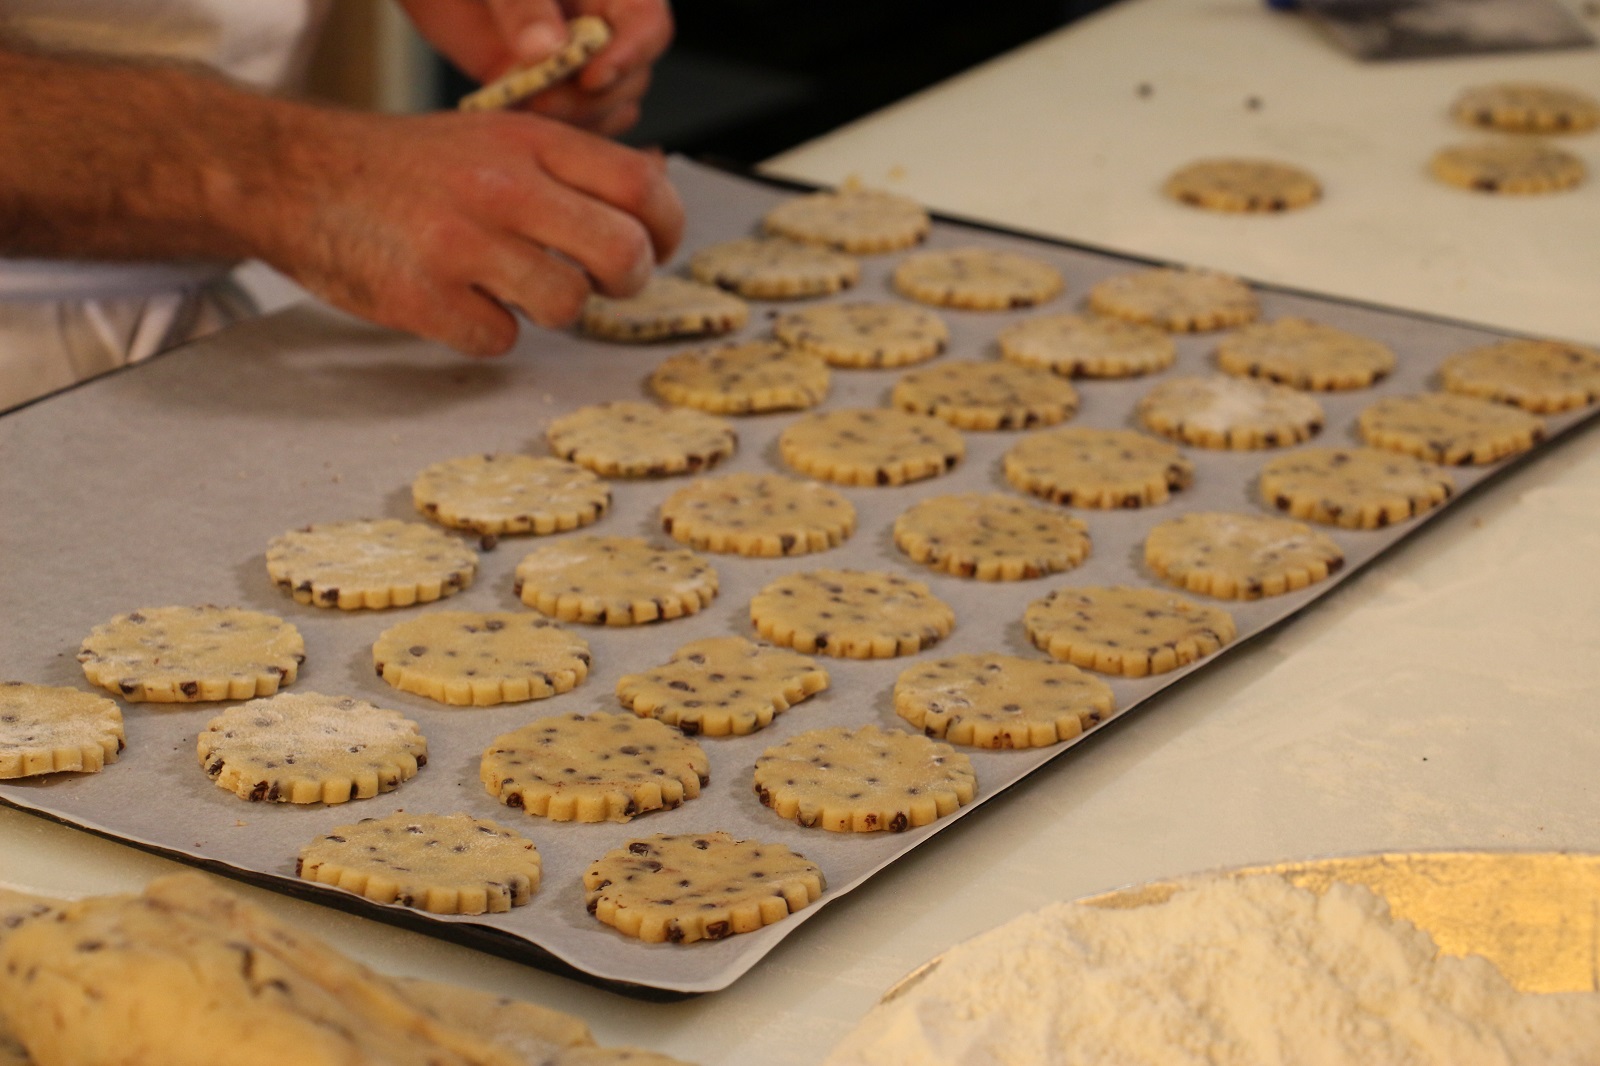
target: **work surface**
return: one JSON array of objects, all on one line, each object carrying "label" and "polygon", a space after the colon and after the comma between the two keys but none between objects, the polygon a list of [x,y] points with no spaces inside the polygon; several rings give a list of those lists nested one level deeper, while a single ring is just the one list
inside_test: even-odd
[{"label": "work surface", "polygon": [[[729,990],[680,1004],[642,1004],[438,941],[251,889],[250,896],[383,969],[455,980],[534,999],[584,1016],[604,1042],[635,1042],[703,1063],[815,1063],[891,982],[947,945],[1047,901],[1209,867],[1368,851],[1471,847],[1600,850],[1591,768],[1600,754],[1600,567],[1600,437],[1591,427],[1454,507],[1423,533],[1353,578],[1294,623],[1246,646],[1006,793],[817,916]],[[1200,136],[1208,114],[1217,138],[1249,119],[1242,98],[1269,78],[1320,106],[1323,126],[1351,140],[1377,135],[1369,117],[1407,108],[1428,115],[1430,138],[1397,137],[1385,152],[1348,163],[1374,184],[1457,134],[1437,113],[1461,84],[1536,73],[1599,91],[1593,53],[1364,69],[1299,27],[1252,4],[1136,0],[971,76],[774,163],[783,173],[831,182],[853,173],[903,189],[949,211],[1167,258],[1227,267],[1259,279],[1380,299],[1319,278],[1314,268],[1329,262],[1357,281],[1389,264],[1344,258],[1339,230],[1315,214],[1341,210],[1333,173],[1301,157],[1329,181],[1329,201],[1301,215],[1262,219],[1213,218],[1160,202],[1152,188],[1171,166],[1215,147]],[[1398,276],[1380,300],[1530,332],[1599,341],[1596,246],[1579,232],[1599,220],[1594,185],[1535,203],[1486,202],[1415,179],[1392,191],[1406,203],[1380,229],[1393,250],[1434,249]],[[67,895],[132,889],[178,865],[13,811],[0,811],[0,882]],[[1111,129],[1116,118],[1132,145],[1145,145],[1138,188],[1123,180],[1085,210],[1082,176],[1027,150],[1045,120],[1057,131]],[[1187,104],[1180,114],[1148,108],[1187,61],[1199,72],[1205,52],[1219,100],[1238,97],[1238,111]],[[1556,299],[1480,271],[1496,251],[1511,263],[1567,262]],[[1501,208],[1527,216],[1561,211],[1563,221],[1535,236],[1504,230]],[[1481,221],[1446,232],[1430,214],[1437,196]],[[1014,80],[1010,108],[997,117],[975,106],[994,82]],[[1023,153],[1013,164],[980,166],[1005,139]],[[1431,301],[1460,283],[1470,295],[1454,310]],[[1092,69],[1104,70],[1100,96],[1074,91]],[[90,521],[117,522],[117,500],[106,500]],[[1597,140],[1572,142],[1594,164]],[[0,550],[3,566],[33,565]],[[1570,317],[1546,319],[1552,299]]]}]

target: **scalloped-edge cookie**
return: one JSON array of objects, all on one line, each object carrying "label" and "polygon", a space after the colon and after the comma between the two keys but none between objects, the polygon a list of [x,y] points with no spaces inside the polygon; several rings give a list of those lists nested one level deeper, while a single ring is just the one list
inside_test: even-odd
[{"label": "scalloped-edge cookie", "polygon": [[1357,429],[1364,443],[1446,465],[1489,464],[1528,451],[1545,438],[1546,430],[1543,418],[1507,405],[1471,396],[1440,393],[1384,397],[1361,411],[1357,418]]},{"label": "scalloped-edge cookie", "polygon": [[711,602],[718,590],[718,575],[710,564],[688,549],[655,547],[642,538],[577,536],[550,543],[525,556],[516,568],[514,590],[524,603],[545,614],[564,621],[613,626],[635,625],[681,618],[696,613]]},{"label": "scalloped-edge cookie", "polygon": [[115,702],[105,697],[70,688],[0,680],[0,779],[12,779],[59,772],[95,773],[116,760],[126,743],[121,711]]},{"label": "scalloped-edge cookie", "polygon": [[1028,500],[1001,493],[967,493],[925,498],[897,516],[892,529],[895,545],[915,561],[953,575],[987,581],[1009,581],[1031,579],[1077,567],[1089,556],[1091,544],[1086,525],[1079,519]]},{"label": "scalloped-edge cookie", "polygon": [[611,488],[593,472],[574,463],[550,457],[497,453],[465,456],[433,463],[419,472],[412,484],[413,503],[419,512],[445,526],[480,534],[490,546],[498,536],[529,533],[541,535],[567,531],[594,523],[607,512],[611,502]]},{"label": "scalloped-edge cookie", "polygon": [[1204,448],[1244,450],[1279,447],[1307,440],[1321,429],[1326,419],[1321,405],[1315,398],[1289,387],[1249,378],[1214,375],[1170,378],[1155,385],[1138,402],[1136,412],[1142,425],[1172,439]]},{"label": "scalloped-edge cookie", "polygon": [[1600,399],[1600,352],[1593,348],[1550,340],[1508,339],[1454,353],[1439,366],[1440,379],[1446,391],[1507,403],[1533,413],[1554,413],[1592,404]]},{"label": "scalloped-edge cookie", "polygon": [[806,653],[853,659],[884,658],[914,654],[946,637],[954,627],[955,613],[924,584],[891,573],[853,570],[819,570],[787,574],[766,585],[750,602],[750,617],[758,632],[773,643]]},{"label": "scalloped-edge cookie", "polygon": [[643,478],[696,473],[733,454],[738,437],[730,421],[705,412],[634,401],[616,401],[587,406],[550,421],[545,435],[553,453],[607,477]]},{"label": "scalloped-edge cookie", "polygon": [[316,524],[289,531],[273,539],[266,550],[267,571],[274,584],[301,604],[344,610],[383,609],[432,602],[460,591],[472,583],[479,563],[476,553],[460,540],[424,523],[387,519]]},{"label": "scalloped-edge cookie", "polygon": [[1538,83],[1515,82],[1472,86],[1462,92],[1451,105],[1452,116],[1463,123],[1485,129],[1524,133],[1564,133],[1588,130],[1600,125],[1600,101],[1590,95],[1566,86]]},{"label": "scalloped-edge cookie", "polygon": [[1089,307],[1097,313],[1125,320],[1155,325],[1173,332],[1204,332],[1242,325],[1255,320],[1260,312],[1258,299],[1249,285],[1233,276],[1210,271],[1168,268],[1157,268],[1109,277],[1092,286],[1087,297]]},{"label": "scalloped-edge cookie", "polygon": [[825,889],[822,868],[781,844],[736,839],[722,831],[693,834],[662,834],[630,841],[590,864],[583,877],[587,909],[597,919],[624,934],[651,943],[685,944],[750,932],[777,922],[817,900]]},{"label": "scalloped-edge cookie", "polygon": [[813,660],[791,650],[760,645],[740,637],[714,637],[689,643],[676,650],[667,662],[640,673],[626,675],[617,682],[616,692],[620,702],[639,716],[657,719],[688,734],[714,737],[747,735],[770,724],[775,715],[827,688],[830,675]]},{"label": "scalloped-edge cookie", "polygon": [[950,745],[919,734],[881,729],[871,724],[858,727],[838,726],[802,732],[766,750],[755,762],[753,781],[759,800],[779,815],[806,827],[819,827],[831,832],[899,832],[927,825],[969,803],[977,793],[977,778],[970,759]]},{"label": "scalloped-edge cookie", "polygon": [[1297,519],[1354,529],[1376,529],[1407,520],[1446,502],[1454,493],[1454,480],[1448,470],[1414,457],[1377,448],[1307,448],[1279,456],[1263,466],[1257,482],[1262,499]]},{"label": "scalloped-edge cookie", "polygon": [[903,303],[885,302],[832,303],[781,312],[772,319],[773,334],[785,343],[820,356],[831,366],[846,368],[877,368],[902,366],[923,362],[943,352],[949,340],[948,327],[933,311]]},{"label": "scalloped-edge cookie", "polygon": [[1299,522],[1272,516],[1226,512],[1194,512],[1164,521],[1146,535],[1144,560],[1153,572],[1189,590],[1222,599],[1250,600],[1286,594],[1328,578],[1344,565],[1344,553],[1331,538]]},{"label": "scalloped-edge cookie", "polygon": [[241,608],[201,605],[145,608],[122,614],[94,628],[84,640],[77,657],[89,682],[133,702],[195,702],[268,696],[294,681],[306,656],[304,640],[294,626],[274,616]]},{"label": "scalloped-edge cookie", "polygon": [[896,713],[929,736],[954,744],[989,749],[1021,749],[1042,747],[1075,738],[1114,715],[1114,697],[1109,685],[1069,664],[991,653],[962,655],[911,665],[899,675],[893,688]]},{"label": "scalloped-edge cookie", "polygon": [[569,691],[586,679],[592,660],[587,641],[545,617],[525,612],[480,612],[435,610],[386,629],[373,644],[373,662],[378,675],[395,688],[453,706],[482,706],[541,699]]},{"label": "scalloped-edge cookie", "polygon": [[1438,150],[1429,160],[1429,172],[1441,182],[1470,191],[1504,195],[1536,195],[1568,190],[1580,184],[1587,175],[1587,167],[1580,157],[1563,149],[1536,141],[1488,141],[1450,145]]},{"label": "scalloped-edge cookie", "polygon": [[737,473],[701,478],[671,494],[660,506],[662,529],[677,540],[697,550],[754,557],[774,557],[806,554],[831,549],[846,540],[856,528],[856,509],[839,491],[816,482],[769,474]]},{"label": "scalloped-edge cookie", "polygon": [[924,304],[968,310],[1006,310],[1035,306],[1054,298],[1066,288],[1063,276],[1054,266],[1033,256],[986,248],[968,247],[925,251],[904,258],[892,273],[892,285],[897,293]]},{"label": "scalloped-edge cookie", "polygon": [[513,829],[463,813],[446,814],[401,812],[335,827],[299,849],[295,876],[307,881],[331,885],[371,900],[441,914],[503,913],[529,902],[541,882],[542,860],[534,843]]},{"label": "scalloped-edge cookie", "polygon": [[232,707],[211,719],[197,738],[198,761],[207,775],[220,787],[246,800],[301,804],[336,804],[389,792],[416,775],[427,762],[427,743],[415,723],[396,711],[380,708],[360,699],[308,693],[285,693]]},{"label": "scalloped-edge cookie", "polygon": [[464,111],[486,111],[510,107],[540,93],[578,71],[612,39],[611,27],[599,16],[585,15],[567,21],[568,41],[545,59],[513,71],[458,100],[458,109]]},{"label": "scalloped-edge cookie", "polygon": [[959,431],[935,416],[882,408],[844,408],[801,416],[779,435],[778,451],[785,464],[803,474],[844,485],[873,486],[899,485],[944,474],[955,467],[965,455],[965,443]]},{"label": "scalloped-edge cookie", "polygon": [[1218,367],[1231,374],[1259,378],[1298,389],[1329,391],[1365,388],[1392,371],[1397,362],[1395,352],[1382,342],[1331,326],[1296,317],[1283,317],[1270,322],[1251,324],[1221,338],[1216,351]]},{"label": "scalloped-edge cookie", "polygon": [[1103,509],[1144,507],[1166,502],[1172,492],[1186,488],[1193,482],[1194,465],[1177,446],[1132,430],[1066,427],[1025,435],[1002,457],[1005,479],[1016,488],[1059,504]]},{"label": "scalloped-edge cookie", "polygon": [[642,813],[675,808],[697,796],[710,779],[709,762],[703,750],[681,732],[661,722],[627,713],[596,712],[543,718],[493,739],[480,760],[480,779],[489,794],[508,806],[556,821],[625,822]]},{"label": "scalloped-edge cookie", "polygon": [[1062,313],[1036,316],[1008,326],[998,334],[997,341],[1002,358],[1022,365],[1039,367],[1067,377],[1118,378],[1137,376],[1160,371],[1174,364],[1177,347],[1168,331],[1151,324],[1101,316]]},{"label": "scalloped-edge cookie", "polygon": [[1187,205],[1220,212],[1251,213],[1276,213],[1310,206],[1322,197],[1322,185],[1314,175],[1300,167],[1274,160],[1235,158],[1212,158],[1194,161],[1178,169],[1163,184],[1162,191],[1170,198]]},{"label": "scalloped-edge cookie", "polygon": [[1230,613],[1220,607],[1200,603],[1166,590],[1134,587],[1077,586],[1059,589],[1027,606],[1023,621],[1030,641],[1057,660],[1102,673],[1140,678],[1173,670],[1217,652],[1236,638],[1238,629]]},{"label": "scalloped-edge cookie", "polygon": [[641,292],[632,297],[616,298],[593,295],[588,298],[580,317],[579,328],[582,333],[605,340],[627,343],[647,343],[684,338],[716,336],[734,332],[748,323],[749,306],[739,297],[710,285],[672,275],[658,274],[651,277]]},{"label": "scalloped-edge cookie", "polygon": [[860,265],[853,257],[833,250],[780,237],[738,238],[702,248],[691,255],[688,264],[689,273],[697,280],[751,299],[780,300],[826,295],[852,287],[860,278]]},{"label": "scalloped-edge cookie", "polygon": [[831,375],[824,361],[818,356],[773,340],[755,340],[677,353],[660,363],[647,379],[650,389],[665,402],[718,414],[744,414],[810,408],[822,403],[828,392]]},{"label": "scalloped-edge cookie", "polygon": [[834,190],[826,190],[787,199],[763,215],[762,226],[767,233],[813,244],[819,244],[856,254],[876,254],[912,247],[926,238],[931,228],[931,220],[922,205],[913,199],[887,191],[856,186],[847,186]]},{"label": "scalloped-edge cookie", "polygon": [[967,360],[944,362],[902,374],[891,391],[891,403],[902,410],[935,416],[961,429],[984,431],[1026,429],[1057,424],[1072,416],[1078,408],[1079,396],[1070,382],[1046,370],[1008,362]]}]

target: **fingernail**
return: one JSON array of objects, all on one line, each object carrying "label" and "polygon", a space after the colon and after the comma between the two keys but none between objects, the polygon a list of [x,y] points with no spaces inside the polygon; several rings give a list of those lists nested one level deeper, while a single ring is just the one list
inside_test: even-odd
[{"label": "fingernail", "polygon": [[545,58],[567,43],[567,33],[565,27],[550,23],[537,23],[523,30],[516,39],[515,46],[517,54],[524,59],[536,60]]}]

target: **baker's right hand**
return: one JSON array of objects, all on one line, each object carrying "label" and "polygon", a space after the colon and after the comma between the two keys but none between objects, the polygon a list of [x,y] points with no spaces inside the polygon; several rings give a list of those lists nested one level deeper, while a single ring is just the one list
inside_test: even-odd
[{"label": "baker's right hand", "polygon": [[589,294],[632,295],[676,247],[683,231],[684,211],[659,156],[625,147],[551,119],[524,112],[389,116],[305,109],[306,130],[284,139],[282,172],[262,182],[260,218],[251,220],[260,257],[334,305],[378,323],[442,342],[470,355],[496,355],[509,349],[518,335],[514,308],[539,325],[563,328],[576,320]]}]

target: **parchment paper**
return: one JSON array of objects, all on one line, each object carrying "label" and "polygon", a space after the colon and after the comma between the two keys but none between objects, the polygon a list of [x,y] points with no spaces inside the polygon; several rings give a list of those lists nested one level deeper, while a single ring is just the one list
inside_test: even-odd
[{"label": "parchment paper", "polygon": [[[823,658],[832,686],[748,738],[700,738],[712,762],[712,783],[697,800],[623,824],[552,823],[502,806],[478,784],[478,756],[493,737],[543,715],[616,709],[616,679],[661,662],[686,641],[722,634],[754,635],[746,608],[751,595],[779,574],[826,567],[889,570],[922,579],[957,612],[955,633],[917,658],[990,651],[1037,657],[1020,624],[1026,604],[1065,584],[1161,584],[1141,563],[1142,538],[1152,525],[1187,510],[1266,510],[1253,492],[1256,470],[1278,451],[1231,452],[1185,449],[1197,468],[1195,485],[1164,506],[1125,512],[1081,511],[1094,542],[1092,558],[1071,573],[1015,583],[978,582],[935,574],[903,557],[888,536],[893,517],[920,498],[959,491],[1008,491],[999,463],[1019,432],[967,433],[968,458],[949,475],[898,488],[844,488],[860,516],[857,534],[834,551],[771,561],[712,555],[722,588],[711,608],[684,620],[627,629],[578,627],[591,644],[595,669],[577,690],[548,700],[480,709],[450,708],[390,688],[373,674],[370,645],[383,629],[426,608],[351,613],[301,606],[271,587],[262,554],[272,536],[304,524],[370,517],[416,518],[408,486],[427,463],[489,450],[546,453],[542,431],[552,417],[591,402],[646,396],[642,380],[659,360],[696,342],[641,347],[609,344],[530,328],[509,358],[480,362],[305,304],[0,417],[0,678],[88,688],[74,655],[89,629],[123,611],[168,604],[226,603],[279,614],[304,633],[309,658],[291,691],[356,695],[418,720],[431,746],[428,767],[393,793],[329,808],[247,803],[213,785],[198,766],[194,738],[220,706],[124,704],[128,750],[101,774],[53,776],[0,784],[0,801],[272,887],[643,995],[691,994],[725,988],[821,908],[975,809],[902,834],[833,834],[784,821],[754,799],[749,768],[760,751],[802,730],[837,724],[906,725],[892,712],[891,685],[911,658],[864,662]],[[759,932],[685,946],[640,944],[586,914],[580,876],[593,859],[637,836],[714,830],[785,843],[822,865],[829,887],[821,902]],[[334,826],[398,810],[471,812],[529,834],[544,857],[544,882],[531,904],[498,917],[441,917],[363,900],[293,877],[298,847]],[[1328,423],[1311,445],[1355,444],[1354,415],[1381,395],[1434,389],[1436,364],[1448,354],[1499,337],[1482,329],[1277,290],[1262,290],[1265,319],[1299,314],[1383,340],[1399,352],[1400,368],[1375,389],[1319,395]],[[928,246],[982,245],[1039,255],[1065,272],[1068,291],[1041,309],[1010,312],[943,312],[953,334],[947,359],[996,358],[994,334],[1025,315],[1075,309],[1094,281],[1146,265],[1133,259],[940,220]],[[671,171],[690,209],[685,251],[745,233],[790,190],[674,159]],[[1376,532],[1329,531],[1348,558],[1336,578],[1292,595],[1229,606],[1245,640],[1331,592],[1385,548],[1425,526],[1426,518]],[[1130,426],[1134,402],[1154,382],[1175,374],[1211,372],[1216,335],[1180,336],[1178,367],[1152,378],[1077,382],[1083,403],[1073,425]],[[541,539],[510,537],[482,555],[478,580],[440,609],[524,610],[511,589],[513,568]],[[613,512],[585,532],[643,536],[665,545],[656,510],[683,479],[615,483]],[[983,803],[1031,772],[1072,773],[1072,742],[1034,751],[972,752]],[[713,472],[782,471],[774,440],[796,413],[738,418],[739,452]],[[826,408],[883,404],[899,371],[836,371]],[[1120,713],[1160,714],[1157,693],[1213,660],[1147,680],[1111,680]],[[887,278],[898,255],[863,258],[863,281],[839,300],[891,299]],[[774,303],[755,303],[742,339],[764,335]],[[1552,440],[1594,413],[1592,409],[1549,419]],[[1456,468],[1461,493],[1501,469]],[[1115,743],[1116,718],[1078,740]]]}]

